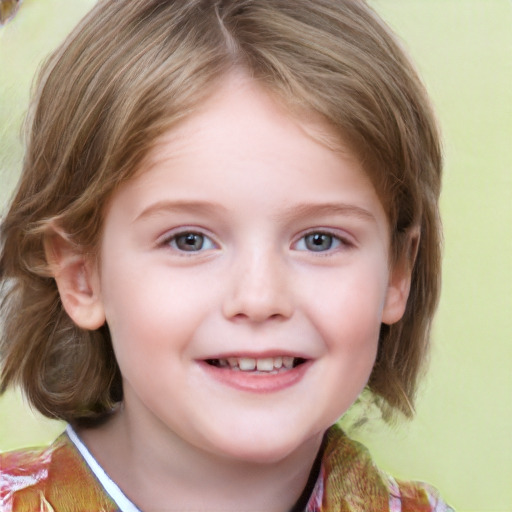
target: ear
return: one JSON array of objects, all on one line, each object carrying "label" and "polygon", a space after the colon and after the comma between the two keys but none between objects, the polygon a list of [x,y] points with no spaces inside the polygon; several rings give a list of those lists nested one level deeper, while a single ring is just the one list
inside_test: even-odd
[{"label": "ear", "polygon": [[388,287],[382,317],[382,323],[389,325],[398,322],[404,315],[410,290],[412,274],[418,250],[420,237],[419,228],[413,228],[407,233],[407,237],[398,260],[394,265],[390,272]]},{"label": "ear", "polygon": [[84,253],[76,244],[72,243],[66,235],[60,229],[54,229],[45,237],[45,254],[52,274],[55,279],[64,309],[76,325],[84,329],[93,330],[97,329],[105,323],[105,316],[102,302],[99,276],[97,267],[93,257]]}]

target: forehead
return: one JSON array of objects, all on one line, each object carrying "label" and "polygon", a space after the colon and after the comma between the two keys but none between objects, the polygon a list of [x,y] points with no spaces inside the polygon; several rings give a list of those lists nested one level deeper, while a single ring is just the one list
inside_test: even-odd
[{"label": "forehead", "polygon": [[281,206],[296,204],[350,204],[350,190],[357,190],[361,208],[382,210],[374,188],[355,155],[350,151],[345,143],[319,115],[307,110],[291,109],[255,81],[240,75],[231,75],[217,88],[209,98],[202,102],[191,115],[165,134],[152,149],[134,177],[130,180],[132,193],[123,195],[126,208],[130,207],[134,212],[148,207],[148,203],[159,203],[171,199],[177,201],[211,201],[228,204],[235,193],[258,212],[265,210],[273,215]]},{"label": "forehead", "polygon": [[[167,159],[177,158],[182,154],[194,147],[195,154],[199,157],[199,149],[214,150],[217,159],[227,158],[231,159],[239,157],[244,162],[252,156],[247,153],[247,148],[240,145],[240,152],[236,151],[237,143],[251,137],[255,151],[264,143],[269,159],[284,154],[293,146],[297,150],[296,144],[301,139],[309,139],[317,143],[322,150],[327,149],[339,154],[358,165],[356,156],[342,139],[321,115],[308,108],[296,104],[292,105],[277,94],[240,72],[234,72],[226,76],[209,96],[196,107],[193,113],[158,140],[140,168],[139,172],[143,172]],[[270,130],[274,136],[273,144],[269,144],[267,135]]]}]

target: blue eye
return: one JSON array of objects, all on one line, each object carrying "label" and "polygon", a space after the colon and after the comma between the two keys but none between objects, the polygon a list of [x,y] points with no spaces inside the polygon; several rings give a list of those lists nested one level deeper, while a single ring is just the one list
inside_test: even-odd
[{"label": "blue eye", "polygon": [[342,244],[342,241],[337,237],[331,234],[323,232],[313,232],[302,237],[298,242],[296,246],[296,250],[304,251],[321,252],[329,251],[338,247]]},{"label": "blue eye", "polygon": [[207,250],[215,248],[215,245],[210,238],[200,233],[192,232],[184,232],[175,235],[167,241],[167,244],[174,249],[185,252],[195,252]]}]

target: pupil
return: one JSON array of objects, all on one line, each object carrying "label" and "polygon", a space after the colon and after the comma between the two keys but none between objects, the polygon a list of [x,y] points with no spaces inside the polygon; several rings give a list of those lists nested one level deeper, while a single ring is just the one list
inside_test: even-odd
[{"label": "pupil", "polygon": [[310,235],[306,238],[306,243],[310,250],[315,251],[327,250],[331,247],[332,243],[332,236],[326,234],[318,233]]},{"label": "pupil", "polygon": [[186,251],[199,250],[202,248],[203,243],[203,239],[202,235],[191,233],[183,235],[177,239],[177,244],[179,248]]}]

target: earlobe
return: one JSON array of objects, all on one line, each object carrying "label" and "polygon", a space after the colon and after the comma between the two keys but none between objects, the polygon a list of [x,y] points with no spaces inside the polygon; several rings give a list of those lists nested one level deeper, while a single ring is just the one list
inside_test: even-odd
[{"label": "earlobe", "polygon": [[414,228],[408,233],[406,242],[401,252],[401,256],[394,266],[390,273],[390,277],[382,317],[382,323],[389,325],[398,322],[404,315],[410,290],[412,274],[417,254],[419,243],[419,229]]},{"label": "earlobe", "polygon": [[45,252],[47,261],[58,288],[62,303],[64,308],[72,320],[81,328],[91,330],[99,329],[105,322],[105,316],[101,298],[99,277],[97,269],[92,257],[84,253],[59,230],[54,230],[45,237]]}]

